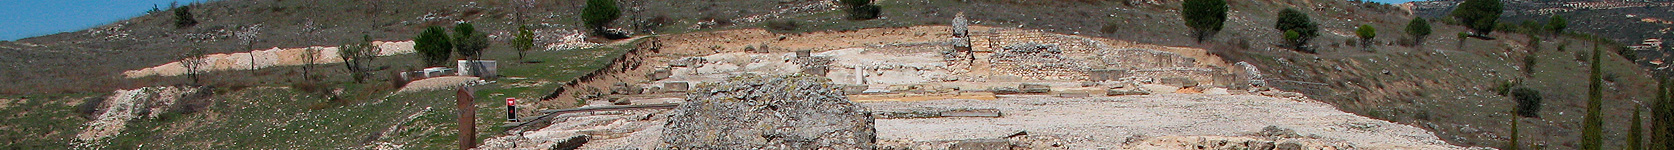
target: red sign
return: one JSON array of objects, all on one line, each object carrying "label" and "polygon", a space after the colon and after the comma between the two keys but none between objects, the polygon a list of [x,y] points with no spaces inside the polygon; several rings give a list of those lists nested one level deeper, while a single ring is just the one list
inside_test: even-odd
[{"label": "red sign", "polygon": [[515,105],[515,98],[507,98],[506,100],[506,104],[509,106],[511,106]]}]

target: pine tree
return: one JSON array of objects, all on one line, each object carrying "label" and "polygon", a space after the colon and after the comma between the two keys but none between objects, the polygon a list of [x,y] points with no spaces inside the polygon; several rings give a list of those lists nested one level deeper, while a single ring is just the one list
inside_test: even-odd
[{"label": "pine tree", "polygon": [[1229,8],[1225,0],[1185,0],[1182,5],[1181,15],[1185,20],[1186,25],[1192,29],[1196,39],[1199,43],[1213,36],[1223,28],[1227,16],[1227,12]]},{"label": "pine tree", "polygon": [[1503,7],[1499,0],[1466,0],[1457,6],[1457,8],[1450,14],[1467,27],[1472,29],[1472,35],[1485,38],[1493,31],[1497,25],[1497,20],[1501,14]]},{"label": "pine tree", "polygon": [[451,57],[453,46],[444,28],[437,26],[431,26],[421,32],[418,36],[414,38],[415,43],[414,48],[423,58],[421,61],[424,66],[429,67],[444,66]]},{"label": "pine tree", "polygon": [[1416,17],[1408,23],[1406,29],[1407,34],[1413,37],[1413,41],[1412,45],[1419,45],[1428,35],[1432,34],[1431,28],[1428,22],[1422,18]]},{"label": "pine tree", "polygon": [[1586,150],[1602,150],[1602,122],[1600,113],[1603,95],[1602,90],[1602,68],[1601,60],[1602,50],[1596,46],[1592,53],[1592,57],[1590,65],[1591,69],[1589,80],[1589,91],[1585,117],[1583,124],[1583,133],[1581,149]]},{"label": "pine tree", "polygon": [[1276,21],[1275,28],[1282,32],[1287,46],[1306,52],[1313,53],[1305,45],[1312,39],[1318,36],[1318,28],[1317,24],[1311,21],[1307,14],[1293,8],[1287,8],[1282,10],[1278,14],[1278,20]]}]

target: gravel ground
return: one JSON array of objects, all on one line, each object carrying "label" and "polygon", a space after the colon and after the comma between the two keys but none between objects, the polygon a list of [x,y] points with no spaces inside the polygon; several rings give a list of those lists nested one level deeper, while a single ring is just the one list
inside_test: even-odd
[{"label": "gravel ground", "polygon": [[1024,130],[1031,139],[1051,139],[1047,140],[1031,140],[1034,147],[1060,146],[1055,148],[1079,149],[1132,148],[1141,143],[1130,143],[1135,138],[1174,136],[1251,136],[1268,126],[1292,129],[1298,134],[1322,141],[1343,143],[1364,149],[1464,149],[1444,142],[1429,132],[1415,127],[1355,115],[1340,111],[1324,103],[1248,95],[1194,94],[1165,94],[1157,95],[1111,97],[1061,98],[1046,96],[1003,96],[998,100],[946,100],[907,102],[879,102],[861,104],[878,112],[885,112],[931,108],[957,109],[962,108],[991,108],[1000,110],[1005,116],[996,118],[954,117],[902,119],[877,119],[878,140],[924,142],[1004,138]]}]

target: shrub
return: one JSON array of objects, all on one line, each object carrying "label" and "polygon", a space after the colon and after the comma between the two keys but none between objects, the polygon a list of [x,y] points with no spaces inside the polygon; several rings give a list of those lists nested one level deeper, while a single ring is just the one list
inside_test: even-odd
[{"label": "shrub", "polygon": [[840,3],[846,7],[848,11],[848,15],[850,19],[857,20],[868,20],[878,18],[881,11],[881,6],[873,5],[871,0],[841,0]]},{"label": "shrub", "polygon": [[1526,75],[1532,76],[1535,70],[1536,65],[1538,57],[1535,54],[1532,53],[1524,55],[1523,62],[1523,71],[1524,71]]},{"label": "shrub", "polygon": [[84,99],[82,103],[78,104],[76,107],[76,112],[80,114],[82,118],[91,119],[97,117],[100,108],[99,107],[107,101],[109,96],[96,96]]},{"label": "shrub", "polygon": [[381,53],[381,49],[373,44],[369,35],[363,35],[362,41],[356,42],[351,42],[340,47],[338,54],[340,59],[342,60],[346,70],[348,70],[354,82],[358,83],[362,83],[367,76],[369,69],[367,67],[378,54]]},{"label": "shrub", "polygon": [[1366,47],[1371,47],[1372,40],[1377,36],[1376,30],[1373,26],[1367,25],[1362,25],[1356,28],[1356,33],[1357,37],[1359,37],[1361,41],[1361,46]]},{"label": "shrub", "polygon": [[1490,32],[1494,30],[1503,7],[1499,0],[1466,0],[1458,5],[1456,9],[1450,14],[1467,27],[1472,29],[1472,35],[1486,38]]},{"label": "shrub", "polygon": [[1422,18],[1416,17],[1406,25],[1406,31],[1408,35],[1413,37],[1413,41],[1412,45],[1418,45],[1422,43],[1424,38],[1431,34],[1432,32],[1429,22]]},{"label": "shrub", "polygon": [[422,65],[429,67],[442,66],[446,65],[446,62],[451,59],[451,53],[453,46],[444,28],[437,26],[431,26],[421,32],[418,36],[414,38],[415,43],[414,48],[422,56]]},{"label": "shrub", "polygon": [[174,9],[174,16],[175,20],[174,24],[179,28],[182,28],[194,26],[198,23],[191,11],[191,5],[182,6]]},{"label": "shrub", "polygon": [[1228,7],[1225,0],[1186,0],[1182,5],[1182,9],[1180,12],[1187,26],[1191,28],[1196,39],[1199,43],[1213,36],[1223,28],[1227,15]]},{"label": "shrub", "polygon": [[1518,87],[1511,91],[1512,95],[1517,102],[1517,106],[1516,113],[1520,116],[1538,118],[1539,114],[1538,113],[1542,104],[1543,99],[1539,91],[1524,87]]},{"label": "shrub", "polygon": [[1317,24],[1311,21],[1307,15],[1300,11],[1292,8],[1287,8],[1280,11],[1277,23],[1275,24],[1275,28],[1284,33],[1284,37],[1287,45],[1293,48],[1307,52],[1312,53],[1312,51],[1307,49],[1305,45],[1314,38],[1318,36],[1317,30],[1318,30]]},{"label": "shrub", "polygon": [[793,32],[801,26],[799,22],[795,20],[787,19],[783,19],[779,20],[769,21],[764,25],[769,29],[778,32]]},{"label": "shrub", "polygon": [[527,25],[520,25],[514,37],[510,42],[513,47],[518,53],[518,59],[523,60],[526,52],[531,50],[536,47],[533,41],[534,35]]},{"label": "shrub", "polygon": [[596,34],[602,34],[605,30],[612,22],[620,17],[621,13],[619,7],[614,0],[587,0],[585,6],[582,11],[582,18],[587,28],[591,30]]},{"label": "shrub", "polygon": [[1549,20],[1548,18],[1545,28],[1549,34],[1553,35],[1562,34],[1567,27],[1568,22],[1565,18],[1559,15],[1553,15]]}]

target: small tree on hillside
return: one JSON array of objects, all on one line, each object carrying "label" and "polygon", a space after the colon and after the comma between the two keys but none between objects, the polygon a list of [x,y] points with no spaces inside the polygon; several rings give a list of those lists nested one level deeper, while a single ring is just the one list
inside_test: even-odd
[{"label": "small tree on hillside", "polygon": [[312,75],[310,72],[311,67],[315,65],[319,58],[320,49],[313,47],[303,49],[303,52],[298,54],[304,63],[302,69],[303,67],[303,72],[302,76],[305,81],[311,81],[314,79],[308,76]]},{"label": "small tree on hillside", "polygon": [[1472,29],[1472,36],[1484,39],[1492,39],[1487,35],[1494,30],[1497,24],[1497,20],[1501,14],[1503,7],[1499,0],[1466,0],[1458,5],[1456,9],[1450,14],[1455,18],[1459,20],[1465,26]]},{"label": "small tree on hillside", "polygon": [[527,25],[524,25],[519,27],[514,39],[511,40],[511,44],[513,48],[517,50],[518,54],[518,59],[523,60],[526,52],[531,50],[536,47],[533,41],[534,36],[533,32],[529,29]]},{"label": "small tree on hillside", "polygon": [[204,50],[194,47],[187,53],[182,55],[183,59],[179,62],[182,67],[186,69],[185,74],[188,78],[194,84],[200,84],[200,80],[199,76],[204,72],[203,66],[207,64],[207,59]]},{"label": "small tree on hillside", "polygon": [[422,57],[422,65],[429,67],[445,66],[447,61],[451,59],[453,46],[444,28],[437,26],[431,26],[421,32],[418,36],[414,38],[415,43],[414,48]]},{"label": "small tree on hillside", "polygon": [[1643,128],[1641,116],[1641,106],[1636,104],[1632,107],[1634,107],[1630,120],[1631,124],[1630,129],[1630,133],[1628,143],[1629,150],[1643,150]]},{"label": "small tree on hillside", "polygon": [[602,35],[613,21],[619,18],[621,14],[619,7],[614,0],[587,0],[586,5],[582,10],[582,18],[586,27],[590,30],[592,30],[595,35]]},{"label": "small tree on hillside", "polygon": [[1547,22],[1545,28],[1549,34],[1554,35],[1559,35],[1564,33],[1567,27],[1568,21],[1564,17],[1557,15],[1553,15]]},{"label": "small tree on hillside", "polygon": [[474,26],[469,23],[460,23],[455,26],[452,40],[454,44],[457,53],[466,59],[481,59],[480,57],[483,52],[489,45],[486,34],[480,32],[476,32]]},{"label": "small tree on hillside", "polygon": [[1280,11],[1275,28],[1282,32],[1287,46],[1305,52],[1313,53],[1313,51],[1307,48],[1306,45],[1313,38],[1318,36],[1318,27],[1307,15],[1300,11],[1292,8],[1287,8]]},{"label": "small tree on hillside", "polygon": [[347,43],[340,47],[338,54],[345,65],[345,69],[349,71],[354,82],[358,83],[362,83],[370,70],[369,70],[367,66],[381,51],[382,49],[372,44],[372,41],[369,35],[363,35],[362,41]]},{"label": "small tree on hillside", "polygon": [[182,28],[194,26],[198,23],[191,11],[190,5],[182,6],[174,9],[174,16],[175,20],[174,24],[175,24],[177,28]]},{"label": "small tree on hillside", "polygon": [[878,18],[881,11],[881,7],[876,5],[872,5],[872,0],[840,0],[841,5],[843,5],[847,10],[849,18],[855,20],[868,20]]},{"label": "small tree on hillside", "polygon": [[250,63],[249,69],[250,69],[253,76],[256,72],[257,68],[257,58],[253,45],[258,39],[259,36],[262,29],[260,24],[256,24],[249,26],[245,27],[241,30],[234,33],[237,38],[242,41],[245,47],[244,50],[248,50],[252,51],[249,53]]},{"label": "small tree on hillside", "polygon": [[1425,19],[1416,17],[1408,23],[1406,27],[1406,33],[1413,38],[1413,43],[1409,43],[1412,45],[1418,45],[1422,44],[1425,38],[1432,33],[1431,28],[1429,22]]},{"label": "small tree on hillside", "polygon": [[1516,113],[1519,116],[1526,117],[1539,118],[1539,112],[1543,102],[1543,99],[1539,91],[1524,87],[1512,89],[1511,94],[1517,102]]},{"label": "small tree on hillside", "polygon": [[1227,15],[1228,7],[1225,0],[1186,0],[1182,5],[1182,9],[1180,12],[1187,26],[1191,27],[1197,41],[1199,43],[1213,36],[1223,28]]},{"label": "small tree on hillside", "polygon": [[1583,124],[1583,133],[1581,149],[1586,150],[1601,150],[1603,137],[1602,121],[1600,113],[1603,95],[1602,86],[1602,67],[1601,60],[1602,50],[1596,46],[1593,51],[1590,65],[1591,69],[1589,80],[1589,88],[1588,99]]},{"label": "small tree on hillside", "polygon": [[[459,23],[454,30],[455,32],[453,40],[455,44],[456,51],[461,57],[466,58],[473,76],[481,77],[484,68],[478,61],[482,59],[481,56],[486,48],[488,48],[489,44],[486,34],[480,32],[476,32],[474,27],[469,23]],[[468,66],[459,66],[463,68]]]},{"label": "small tree on hillside", "polygon": [[1357,37],[1361,40],[1361,45],[1367,48],[1371,47],[1372,41],[1377,35],[1376,29],[1372,26],[1368,25],[1362,25],[1356,28],[1356,33]]}]

